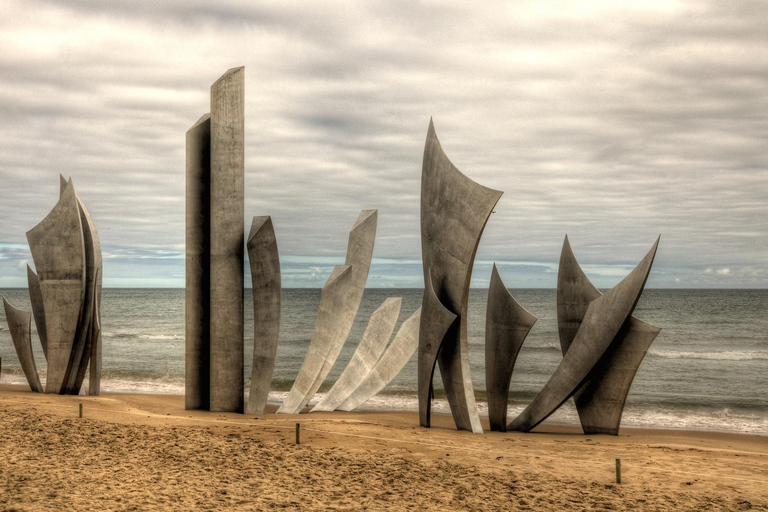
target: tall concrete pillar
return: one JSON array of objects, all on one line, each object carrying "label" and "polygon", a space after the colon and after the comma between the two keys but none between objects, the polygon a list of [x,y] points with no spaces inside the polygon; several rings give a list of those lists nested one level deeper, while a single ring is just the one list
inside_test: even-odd
[{"label": "tall concrete pillar", "polygon": [[209,315],[210,275],[210,114],[205,114],[186,132],[186,282],[185,305],[185,406],[187,410],[208,409],[210,381],[209,377],[210,359]]},{"label": "tall concrete pillar", "polygon": [[244,67],[230,69],[211,86],[211,107],[210,140],[211,147],[210,218],[210,411],[243,412],[244,384],[243,280],[244,274]]}]

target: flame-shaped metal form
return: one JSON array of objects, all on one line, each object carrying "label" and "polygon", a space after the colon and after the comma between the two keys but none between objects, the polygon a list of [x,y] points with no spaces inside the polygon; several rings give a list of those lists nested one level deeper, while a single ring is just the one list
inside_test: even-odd
[{"label": "flame-shaped metal form", "polygon": [[[573,396],[583,429],[585,434],[603,433],[617,436],[626,399],[635,375],[647,351],[661,329],[631,316],[622,327],[606,353],[599,361],[585,382]],[[565,356],[579,329],[590,302],[602,295],[592,284],[582,270],[572,251],[567,235],[564,242],[560,260],[557,301],[558,309],[558,325],[562,351]]]},{"label": "flame-shaped metal form", "polygon": [[[454,166],[445,154],[436,135],[431,119],[423,157],[421,192],[421,233],[425,291],[419,336],[430,342],[420,342],[419,357],[419,384],[420,422],[422,426],[430,427],[430,403],[432,376],[434,365],[433,352],[438,362],[446,394],[457,428],[481,433],[482,429],[477,410],[469,367],[467,333],[467,312],[470,280],[476,251],[486,223],[502,193],[483,186],[469,179]],[[428,323],[437,315],[428,309],[438,304],[458,317],[456,325],[436,338],[442,326]],[[435,304],[429,296],[433,291],[438,300]],[[430,279],[434,290],[430,291],[427,283]],[[430,353],[424,351],[428,346]]]},{"label": "flame-shaped metal form", "polygon": [[540,423],[561,406],[565,401],[576,393],[608,350],[625,323],[630,318],[644,287],[655,256],[659,241],[658,239],[646,256],[629,275],[611,290],[590,302],[582,322],[572,342],[559,366],[544,387],[520,415],[508,425],[507,430],[529,431]]},{"label": "flame-shaped metal form", "polygon": [[485,355],[486,386],[489,422],[492,431],[505,431],[510,382],[517,357],[524,341],[537,319],[520,305],[509,292],[502,280],[494,263],[489,287],[486,315],[486,332]]},{"label": "flame-shaped metal form", "polygon": [[349,411],[353,410],[384,389],[400,372],[412,357],[418,346],[419,338],[419,328],[421,316],[421,308],[418,308],[401,326],[392,342],[370,372],[365,377],[358,386],[342,404],[337,407],[338,410]]},{"label": "flame-shaped metal form", "polygon": [[31,341],[31,312],[18,309],[13,306],[3,297],[3,303],[7,322],[14,346],[24,374],[32,391],[42,393],[43,389],[36,366],[33,353]]},{"label": "flame-shaped metal form", "polygon": [[387,298],[379,308],[372,313],[365,331],[352,358],[333,386],[313,408],[311,412],[333,411],[355,390],[378,361],[386,346],[391,336],[398,318],[402,302],[402,298]]},{"label": "flame-shaped metal form", "polygon": [[339,318],[347,304],[347,299],[352,275],[351,266],[336,266],[321,291],[320,304],[313,334],[302,365],[291,389],[277,413],[297,414],[302,410],[314,393],[313,388],[318,375],[333,350],[334,345],[338,344],[341,333]]},{"label": "flame-shaped metal form", "polygon": [[79,368],[80,358],[76,359],[75,342],[79,337],[78,327],[84,304],[86,276],[86,259],[83,228],[77,197],[71,180],[66,186],[57,204],[44,220],[26,234],[37,272],[45,315],[48,355],[46,393],[64,393],[71,390],[67,387],[74,367],[75,373]]}]

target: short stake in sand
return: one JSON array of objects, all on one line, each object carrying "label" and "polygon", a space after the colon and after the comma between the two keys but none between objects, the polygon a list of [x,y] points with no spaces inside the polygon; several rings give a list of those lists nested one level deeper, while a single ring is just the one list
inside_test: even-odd
[{"label": "short stake in sand", "polygon": [[297,445],[301,444],[300,441],[300,423],[296,423],[296,428],[295,432],[296,436],[296,443]]},{"label": "short stake in sand", "polygon": [[617,484],[621,484],[621,459],[617,458],[616,460],[615,458],[616,470],[616,482]]},{"label": "short stake in sand", "polygon": [[81,402],[79,405],[79,418],[83,418],[83,405]]}]

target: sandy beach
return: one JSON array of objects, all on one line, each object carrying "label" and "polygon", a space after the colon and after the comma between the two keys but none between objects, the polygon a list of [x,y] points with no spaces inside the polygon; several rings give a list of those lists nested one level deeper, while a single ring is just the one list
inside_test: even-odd
[{"label": "sandy beach", "polygon": [[[315,413],[296,416],[268,414],[261,416],[184,411],[182,396],[109,394],[97,398],[33,394],[21,386],[1,385],[0,396],[0,507],[4,510],[125,510],[190,509],[397,510],[768,510],[768,438],[729,433],[625,429],[620,436],[584,436],[575,428],[544,425],[535,433],[488,433],[480,436],[454,430],[450,416],[436,416],[434,429],[419,428],[416,413]],[[615,484],[615,458],[622,459],[622,484]],[[301,445],[295,443],[295,422],[301,422]],[[79,403],[83,404],[84,418],[78,418]]]}]

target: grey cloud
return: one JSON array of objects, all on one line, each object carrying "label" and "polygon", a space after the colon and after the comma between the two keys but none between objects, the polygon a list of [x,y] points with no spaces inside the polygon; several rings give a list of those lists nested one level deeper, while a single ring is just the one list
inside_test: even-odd
[{"label": "grey cloud", "polygon": [[[506,263],[511,286],[552,286],[562,239],[567,232],[581,262],[593,266],[597,286],[612,286],[619,278],[614,271],[633,267],[660,233],[662,241],[650,286],[768,286],[768,172],[768,95],[768,37],[763,26],[764,8],[759,2],[645,3],[638,7],[573,3],[552,10],[539,2],[501,3],[468,9],[406,2],[322,5],[305,3],[97,1],[76,0],[68,3],[9,1],[0,28],[6,36],[0,46],[0,243],[25,243],[24,233],[42,219],[57,200],[59,172],[71,177],[95,219],[103,241],[117,256],[105,262],[105,278],[140,280],[141,271],[160,284],[183,274],[182,260],[152,251],[179,251],[184,243],[184,133],[208,107],[208,87],[227,67],[246,65],[246,213],[272,214],[282,255],[310,258],[284,266],[296,286],[320,286],[334,264],[323,263],[328,256],[343,261],[348,231],[361,208],[380,208],[376,256],[392,261],[371,268],[372,286],[420,286],[419,227],[419,186],[423,144],[430,115],[448,155],[470,178],[505,192],[490,220],[479,249],[475,285],[483,286],[493,260]],[[0,260],[2,276],[15,273],[19,257]]]}]

